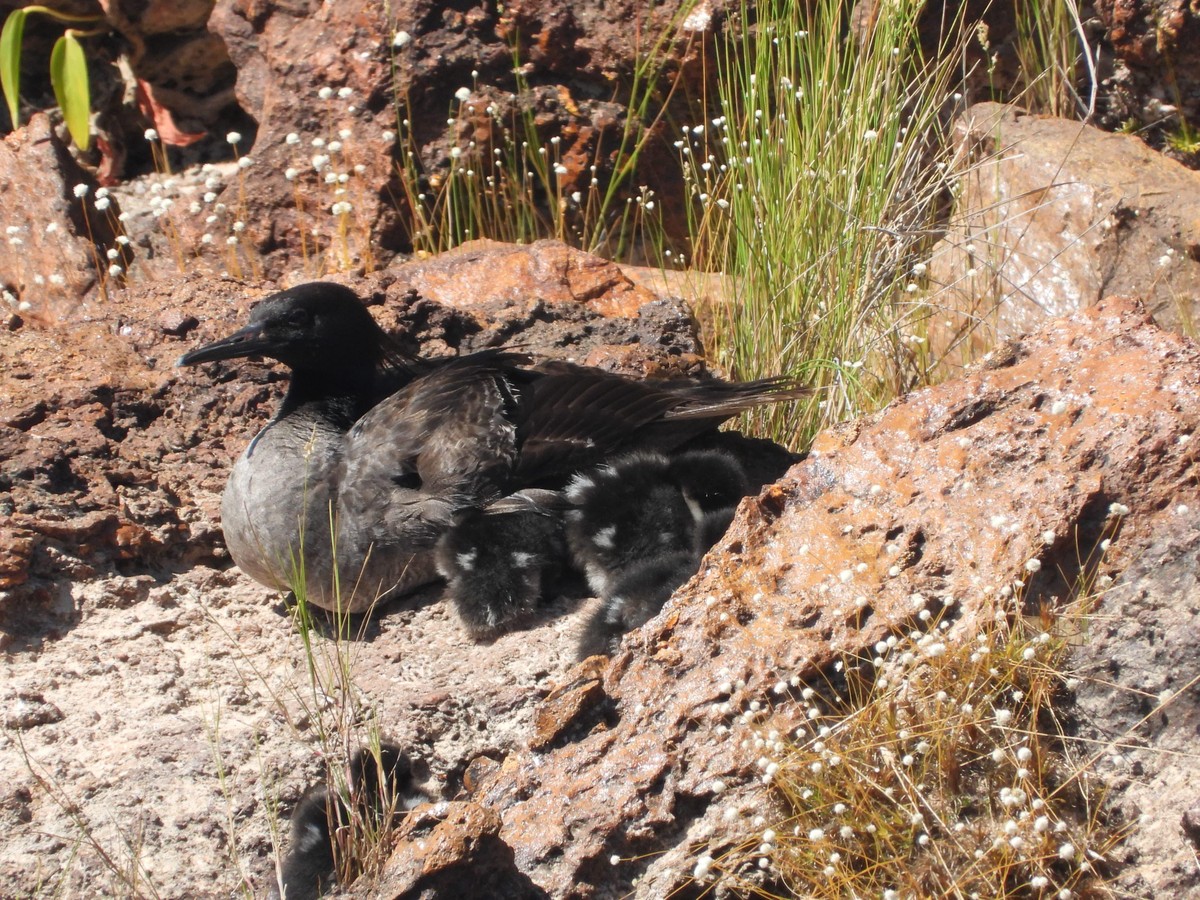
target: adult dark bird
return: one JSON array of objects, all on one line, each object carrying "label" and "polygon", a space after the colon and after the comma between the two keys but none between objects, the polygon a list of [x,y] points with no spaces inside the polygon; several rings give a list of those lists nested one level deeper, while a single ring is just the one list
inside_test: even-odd
[{"label": "adult dark bird", "polygon": [[629,447],[672,448],[749,408],[799,397],[807,391],[785,378],[749,382],[638,380],[554,360],[533,365],[526,355],[491,349],[459,357],[419,359],[401,355],[351,290],[318,281],[275,294],[254,307],[248,325],[226,338],[184,354],[180,366],[261,355],[280,361],[291,370],[291,382],[280,408],[236,462],[222,500],[222,526],[234,562],[259,582],[277,589],[303,588],[308,601],[325,608],[360,613],[388,593],[404,593],[436,578],[434,546],[441,535],[463,517],[527,486],[555,486],[573,472]]},{"label": "adult dark bird", "polygon": [[[397,820],[405,813],[432,798],[414,784],[411,762],[407,755],[396,746],[384,743],[377,752],[364,747],[354,754],[348,765],[345,796],[333,785],[322,782],[307,788],[291,815],[291,836],[288,852],[280,867],[278,879],[268,895],[273,900],[314,900],[334,884],[336,856],[339,846],[338,832],[358,828],[361,835],[375,834]],[[343,837],[340,846],[342,854],[350,847],[352,841]]]}]

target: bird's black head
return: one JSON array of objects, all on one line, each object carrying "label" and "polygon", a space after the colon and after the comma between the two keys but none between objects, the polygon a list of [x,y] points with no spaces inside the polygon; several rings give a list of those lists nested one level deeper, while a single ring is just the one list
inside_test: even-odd
[{"label": "bird's black head", "polygon": [[261,355],[277,360],[298,372],[343,372],[348,368],[374,370],[384,358],[388,339],[354,292],[344,286],[329,282],[311,282],[274,294],[253,307],[248,325],[229,336],[186,353],[178,361],[178,366]]}]

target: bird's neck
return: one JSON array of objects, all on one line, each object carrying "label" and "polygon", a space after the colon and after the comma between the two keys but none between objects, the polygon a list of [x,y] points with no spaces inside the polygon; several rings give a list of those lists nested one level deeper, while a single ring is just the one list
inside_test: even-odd
[{"label": "bird's neck", "polygon": [[347,429],[380,399],[376,395],[376,375],[374,367],[357,366],[344,368],[336,372],[303,369],[294,371],[287,391],[276,417],[281,418],[303,408],[331,421],[341,429]]}]

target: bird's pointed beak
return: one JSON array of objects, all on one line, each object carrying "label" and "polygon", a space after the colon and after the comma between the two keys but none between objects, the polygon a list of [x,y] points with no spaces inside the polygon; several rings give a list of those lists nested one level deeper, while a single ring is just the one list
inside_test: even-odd
[{"label": "bird's pointed beak", "polygon": [[181,356],[176,362],[176,366],[185,366],[214,361],[248,357],[263,353],[271,347],[270,343],[263,335],[261,325],[251,324],[222,339],[204,345]]}]

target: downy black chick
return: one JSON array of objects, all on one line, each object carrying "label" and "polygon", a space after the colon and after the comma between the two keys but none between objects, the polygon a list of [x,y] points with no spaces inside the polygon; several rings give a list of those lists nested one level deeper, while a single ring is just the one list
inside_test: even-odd
[{"label": "downy black chick", "polygon": [[334,885],[338,830],[350,828],[353,821],[360,828],[376,832],[431,798],[414,784],[410,760],[405,753],[393,745],[382,744],[377,757],[369,747],[358,750],[349,761],[347,784],[350,797],[344,798],[327,782],[317,783],[305,791],[291,816],[291,838],[287,854],[282,863],[278,880],[269,893],[270,900],[314,900]]},{"label": "downy black chick", "polygon": [[566,559],[561,507],[557,492],[529,488],[481,510],[468,513],[442,536],[437,545],[436,558],[438,570],[447,580],[447,593],[462,621],[475,639],[488,638],[512,627],[535,609],[545,592],[553,586]]},{"label": "downy black chick", "polygon": [[566,514],[566,535],[572,556],[597,596],[606,596],[612,582],[633,566],[691,550],[694,520],[679,487],[672,478],[670,460],[660,452],[634,452],[574,476],[563,493],[572,506]]},{"label": "downy black chick", "polygon": [[716,450],[694,450],[671,456],[654,452],[637,452],[618,457],[574,477],[563,494],[571,506],[566,515],[567,540],[573,557],[598,597],[608,595],[612,583],[633,567],[679,553],[695,553],[695,526],[707,513],[734,508],[748,489],[743,469],[732,456]]},{"label": "downy black chick", "polygon": [[[602,603],[586,621],[582,630],[577,653],[580,659],[596,654],[612,654],[625,633],[643,624],[659,612],[675,590],[695,574],[704,555],[725,532],[747,487],[745,476],[739,463],[727,454],[709,449],[682,453],[666,460],[665,468],[656,462],[645,470],[663,474],[679,493],[690,511],[689,544],[638,556],[632,547],[623,556],[627,561],[623,568],[607,571],[601,595]],[[588,533],[587,516],[586,512],[574,521],[579,532]],[[614,463],[613,468],[625,469],[624,460]],[[630,515],[639,515],[641,507],[633,506]],[[589,508],[590,497],[583,496],[584,508]],[[641,467],[645,461],[636,458],[632,464]],[[636,534],[638,529],[628,528],[626,534]]]}]

